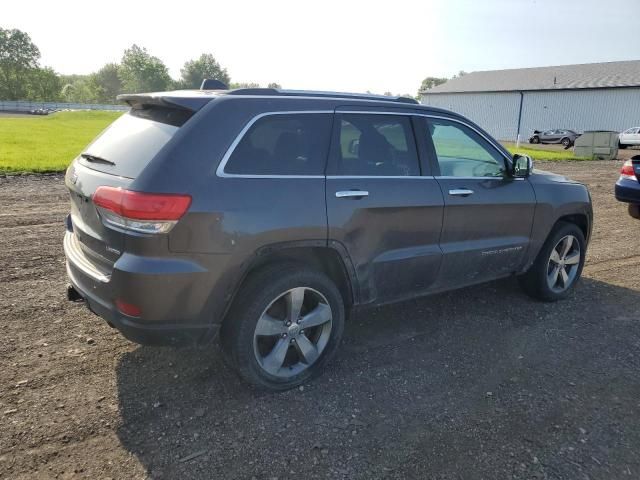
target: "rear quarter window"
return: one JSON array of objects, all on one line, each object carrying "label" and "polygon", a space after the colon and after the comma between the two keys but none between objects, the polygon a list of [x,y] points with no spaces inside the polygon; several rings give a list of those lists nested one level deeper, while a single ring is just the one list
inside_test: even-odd
[{"label": "rear quarter window", "polygon": [[324,174],[332,122],[332,114],[270,114],[256,120],[243,136],[232,152],[224,168],[224,173],[243,175],[282,175],[315,176]]}]

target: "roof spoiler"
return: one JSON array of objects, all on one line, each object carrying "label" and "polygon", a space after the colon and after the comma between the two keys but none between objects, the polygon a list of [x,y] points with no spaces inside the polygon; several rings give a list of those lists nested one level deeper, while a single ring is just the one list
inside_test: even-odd
[{"label": "roof spoiler", "polygon": [[161,107],[179,109],[195,112],[215,98],[214,96],[208,97],[203,97],[185,96],[157,93],[141,93],[139,94],[122,94],[117,96],[117,100],[128,104],[131,108],[138,109],[153,107]]}]

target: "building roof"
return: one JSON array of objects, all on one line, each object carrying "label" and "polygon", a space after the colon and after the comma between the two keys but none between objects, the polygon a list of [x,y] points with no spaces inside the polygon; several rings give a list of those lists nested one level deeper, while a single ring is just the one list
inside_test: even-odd
[{"label": "building roof", "polygon": [[528,68],[473,72],[449,80],[445,83],[433,88],[420,92],[424,94],[475,92],[525,91],[534,90],[551,90],[597,88],[625,87],[640,86],[640,60],[612,62]]}]

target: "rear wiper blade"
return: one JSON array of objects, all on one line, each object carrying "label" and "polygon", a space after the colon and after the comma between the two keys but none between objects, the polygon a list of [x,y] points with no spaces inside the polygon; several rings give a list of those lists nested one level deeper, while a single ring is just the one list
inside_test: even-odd
[{"label": "rear wiper blade", "polygon": [[84,153],[83,152],[80,156],[90,162],[109,164],[110,165],[115,166],[115,162],[96,156]]}]

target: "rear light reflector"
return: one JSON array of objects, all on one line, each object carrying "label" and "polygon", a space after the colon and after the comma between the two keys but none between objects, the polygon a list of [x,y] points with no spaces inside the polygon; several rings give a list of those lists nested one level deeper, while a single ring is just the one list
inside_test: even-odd
[{"label": "rear light reflector", "polygon": [[624,177],[628,178],[637,179],[636,178],[633,165],[631,160],[627,160],[623,165],[620,172],[621,176]]},{"label": "rear light reflector", "polygon": [[115,187],[101,186],[94,192],[93,201],[102,217],[103,223],[110,226],[143,233],[167,233],[186,212],[191,204],[191,196],[176,194],[162,194],[138,192]]},{"label": "rear light reflector", "polygon": [[128,316],[135,317],[140,317],[142,312],[139,307],[133,304],[125,302],[119,299],[116,299],[115,303],[118,310],[122,313]]}]

